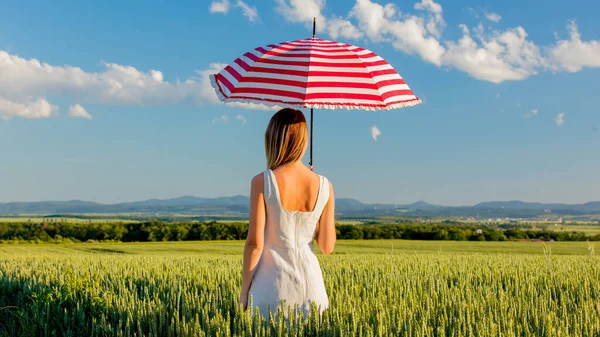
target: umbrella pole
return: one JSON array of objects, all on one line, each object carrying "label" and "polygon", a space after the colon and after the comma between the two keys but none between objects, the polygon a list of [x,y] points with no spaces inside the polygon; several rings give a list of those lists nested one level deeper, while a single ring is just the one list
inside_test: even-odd
[{"label": "umbrella pole", "polygon": [[310,118],[310,158],[309,165],[311,170],[313,170],[313,110],[311,107]]},{"label": "umbrella pole", "polygon": [[[313,165],[313,108],[311,108],[310,115],[310,158],[309,165],[311,170],[314,170]],[[313,20],[313,38],[317,37],[316,36],[316,17],[314,17]]]}]

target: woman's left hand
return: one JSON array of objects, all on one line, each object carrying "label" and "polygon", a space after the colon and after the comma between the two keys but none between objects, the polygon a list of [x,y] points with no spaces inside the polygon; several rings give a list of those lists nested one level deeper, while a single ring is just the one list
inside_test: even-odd
[{"label": "woman's left hand", "polygon": [[246,310],[248,306],[248,294],[242,292],[240,295],[238,304],[242,306],[243,310]]}]

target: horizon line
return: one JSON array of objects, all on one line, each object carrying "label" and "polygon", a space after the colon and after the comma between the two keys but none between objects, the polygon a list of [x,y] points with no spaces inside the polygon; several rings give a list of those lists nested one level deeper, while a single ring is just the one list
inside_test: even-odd
[{"label": "horizon line", "polygon": [[[358,199],[350,197],[336,197],[336,200],[344,199],[356,201],[366,205],[388,205],[407,206],[422,203],[432,206],[452,208],[471,207],[477,207],[477,205],[488,203],[510,203],[515,202],[531,204],[539,204],[552,205],[550,204],[571,206],[578,205],[582,205],[591,203],[600,202],[600,200],[593,200],[576,203],[554,202],[527,201],[515,199],[509,200],[491,200],[479,202],[471,205],[465,205],[455,206],[431,203],[423,200],[418,200],[413,202],[407,203],[372,202],[364,202]],[[239,197],[250,198],[246,195],[238,194],[239,195],[212,197],[204,197],[189,195],[185,195],[177,197],[165,198],[150,198],[141,200],[110,202],[103,202],[79,199],[57,200],[22,201],[0,201],[0,204],[29,203],[47,203],[58,202],[62,203],[75,202],[80,202],[93,203],[107,206],[111,205],[126,204],[153,201],[166,201],[185,198],[194,198],[211,200],[225,198],[234,198]]]}]

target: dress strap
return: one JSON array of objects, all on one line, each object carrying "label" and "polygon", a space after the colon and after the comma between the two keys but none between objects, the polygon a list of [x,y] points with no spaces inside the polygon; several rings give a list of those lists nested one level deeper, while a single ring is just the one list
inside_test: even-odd
[{"label": "dress strap", "polygon": [[319,175],[320,179],[320,187],[319,191],[318,202],[314,211],[318,213],[318,214],[322,213],[323,210],[327,203],[329,199],[330,194],[329,191],[329,183],[327,178],[323,176]]},{"label": "dress strap", "polygon": [[274,181],[274,177],[271,170],[267,170],[263,172],[264,178],[264,193],[265,201],[277,201],[278,197],[278,193],[277,188]]}]

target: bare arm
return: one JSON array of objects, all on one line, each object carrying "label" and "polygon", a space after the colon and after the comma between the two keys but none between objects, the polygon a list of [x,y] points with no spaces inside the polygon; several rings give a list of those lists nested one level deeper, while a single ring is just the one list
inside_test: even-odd
[{"label": "bare arm", "polygon": [[242,284],[240,296],[240,302],[246,310],[248,303],[248,296],[253,276],[263,251],[264,243],[265,213],[264,188],[264,176],[261,174],[252,179],[250,195],[250,209],[249,228],[247,238],[245,243],[242,273]]},{"label": "bare arm", "polygon": [[328,255],[333,252],[336,241],[336,233],[334,216],[335,210],[335,198],[332,184],[329,182],[329,198],[319,221],[316,236],[316,240],[318,245],[320,249],[324,255]]}]

